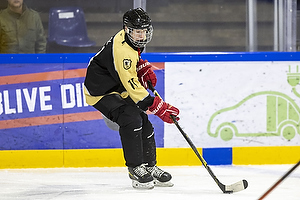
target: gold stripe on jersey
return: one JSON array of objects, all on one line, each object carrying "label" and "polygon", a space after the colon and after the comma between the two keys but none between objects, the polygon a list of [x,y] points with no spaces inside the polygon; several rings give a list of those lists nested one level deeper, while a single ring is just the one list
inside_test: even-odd
[{"label": "gold stripe on jersey", "polygon": [[[122,98],[128,98],[128,94],[134,102],[137,103],[144,100],[149,94],[147,90],[141,85],[138,79],[136,69],[137,62],[139,61],[139,57],[138,52],[128,45],[125,41],[125,34],[124,30],[120,30],[113,38],[113,46],[105,48],[112,48],[113,63],[110,63],[113,65],[108,65],[108,67],[114,66],[115,73],[118,75],[126,91],[121,94],[117,92],[112,92],[108,94],[118,93]],[[93,96],[89,93],[88,88],[84,88],[84,92],[87,105],[94,105],[104,96],[109,94],[98,96]],[[101,50],[93,57],[97,57],[100,52],[101,55]],[[102,86],[105,87],[105,85]]]},{"label": "gold stripe on jersey", "polygon": [[[93,105],[92,106],[96,104],[102,97],[106,96],[107,95],[99,96],[94,96],[90,95],[85,87],[84,88],[84,94],[86,99],[86,103],[89,105]],[[128,93],[125,91],[126,92],[122,92],[121,94],[117,92],[112,92],[108,94],[117,94],[119,95],[124,99],[128,97]]]},{"label": "gold stripe on jersey", "polygon": [[137,62],[139,61],[139,57],[138,52],[131,47],[125,42],[124,41],[125,36],[124,38],[125,33],[123,29],[120,32],[115,35],[113,42],[113,52],[115,69],[117,72],[123,85],[128,93],[132,100],[136,103],[145,99],[149,94],[147,90],[142,86],[138,79],[136,69]]},{"label": "gold stripe on jersey", "polygon": [[89,105],[94,105],[104,96],[94,96],[90,95],[90,94],[86,88],[85,86],[84,88],[84,94],[86,99],[86,103]]}]

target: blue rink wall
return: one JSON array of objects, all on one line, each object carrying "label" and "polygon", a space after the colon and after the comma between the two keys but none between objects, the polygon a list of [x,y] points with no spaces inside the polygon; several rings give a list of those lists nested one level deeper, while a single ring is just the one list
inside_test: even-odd
[{"label": "blue rink wall", "polygon": [[[100,113],[92,107],[87,105],[83,93],[83,83],[88,62],[94,54],[1,54],[0,59],[0,168],[62,167],[85,167],[124,166],[124,161],[118,133],[107,128]],[[259,146],[218,145],[210,147],[204,147],[196,145],[208,163],[212,165],[251,164],[287,164],[297,162],[300,158],[300,149],[298,143],[293,142],[297,145],[275,145]],[[164,72],[166,63],[187,63],[198,62],[202,63],[231,62],[281,62],[292,61],[300,64],[300,53],[275,52],[247,53],[240,53],[148,53],[142,54],[142,58],[146,59],[158,67],[155,71],[158,81],[156,88],[161,96],[165,99],[165,91],[170,90],[165,84],[165,76],[173,76]],[[166,125],[157,117],[149,113],[149,117],[154,126],[156,143],[158,148],[158,165],[197,165],[201,164],[190,148],[185,145],[179,145],[166,136]],[[197,76],[189,78],[197,80]],[[183,128],[189,125],[184,123]],[[180,135],[179,131],[173,134]],[[297,135],[296,140],[300,139]]]}]

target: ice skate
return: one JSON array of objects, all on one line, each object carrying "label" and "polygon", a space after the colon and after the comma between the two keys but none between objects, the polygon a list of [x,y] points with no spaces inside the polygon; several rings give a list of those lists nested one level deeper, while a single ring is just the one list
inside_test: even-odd
[{"label": "ice skate", "polygon": [[139,165],[141,166],[134,167],[136,168],[128,167],[129,176],[131,180],[132,178],[132,186],[137,189],[153,189],[154,187],[154,183],[153,178],[150,173],[148,173],[144,165]]},{"label": "ice skate", "polygon": [[159,168],[156,165],[152,167],[147,167],[146,165],[146,170],[150,173],[154,180],[154,184],[155,186],[164,187],[172,187],[174,184],[170,181],[172,178],[171,174],[167,172],[166,172]]}]

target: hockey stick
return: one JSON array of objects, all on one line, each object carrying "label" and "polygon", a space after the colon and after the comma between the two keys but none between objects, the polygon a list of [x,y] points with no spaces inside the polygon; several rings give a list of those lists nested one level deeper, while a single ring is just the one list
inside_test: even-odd
[{"label": "hockey stick", "polygon": [[[245,189],[248,187],[248,183],[246,180],[242,180],[236,183],[230,185],[226,185],[222,184],[214,174],[203,157],[198,151],[196,147],[188,136],[183,130],[178,123],[178,122],[175,117],[176,116],[171,115],[171,117],[174,123],[183,136],[191,147],[203,165],[207,170],[210,175],[211,176],[222,191],[224,193],[231,193],[240,191]],[[162,99],[151,83],[152,82],[148,81],[148,85],[150,90],[152,91],[154,95],[159,97]]]},{"label": "hockey stick", "polygon": [[263,199],[277,186],[293,171],[300,165],[300,161],[294,165],[291,169],[278,180],[270,189],[261,196],[258,200],[262,200]]}]

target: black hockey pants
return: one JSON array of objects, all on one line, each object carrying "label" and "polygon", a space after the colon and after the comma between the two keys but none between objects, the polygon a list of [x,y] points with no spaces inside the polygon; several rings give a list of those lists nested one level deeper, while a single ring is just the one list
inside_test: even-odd
[{"label": "black hockey pants", "polygon": [[138,108],[136,104],[132,101],[130,97],[123,99],[117,94],[113,94],[104,97],[98,102],[93,106],[108,118],[112,121],[117,123],[120,127],[119,132],[121,139],[126,166],[131,167],[135,167],[141,164],[145,163],[153,167],[156,163],[156,145],[155,143],[153,127],[151,123],[148,118],[148,116],[145,112]]}]

